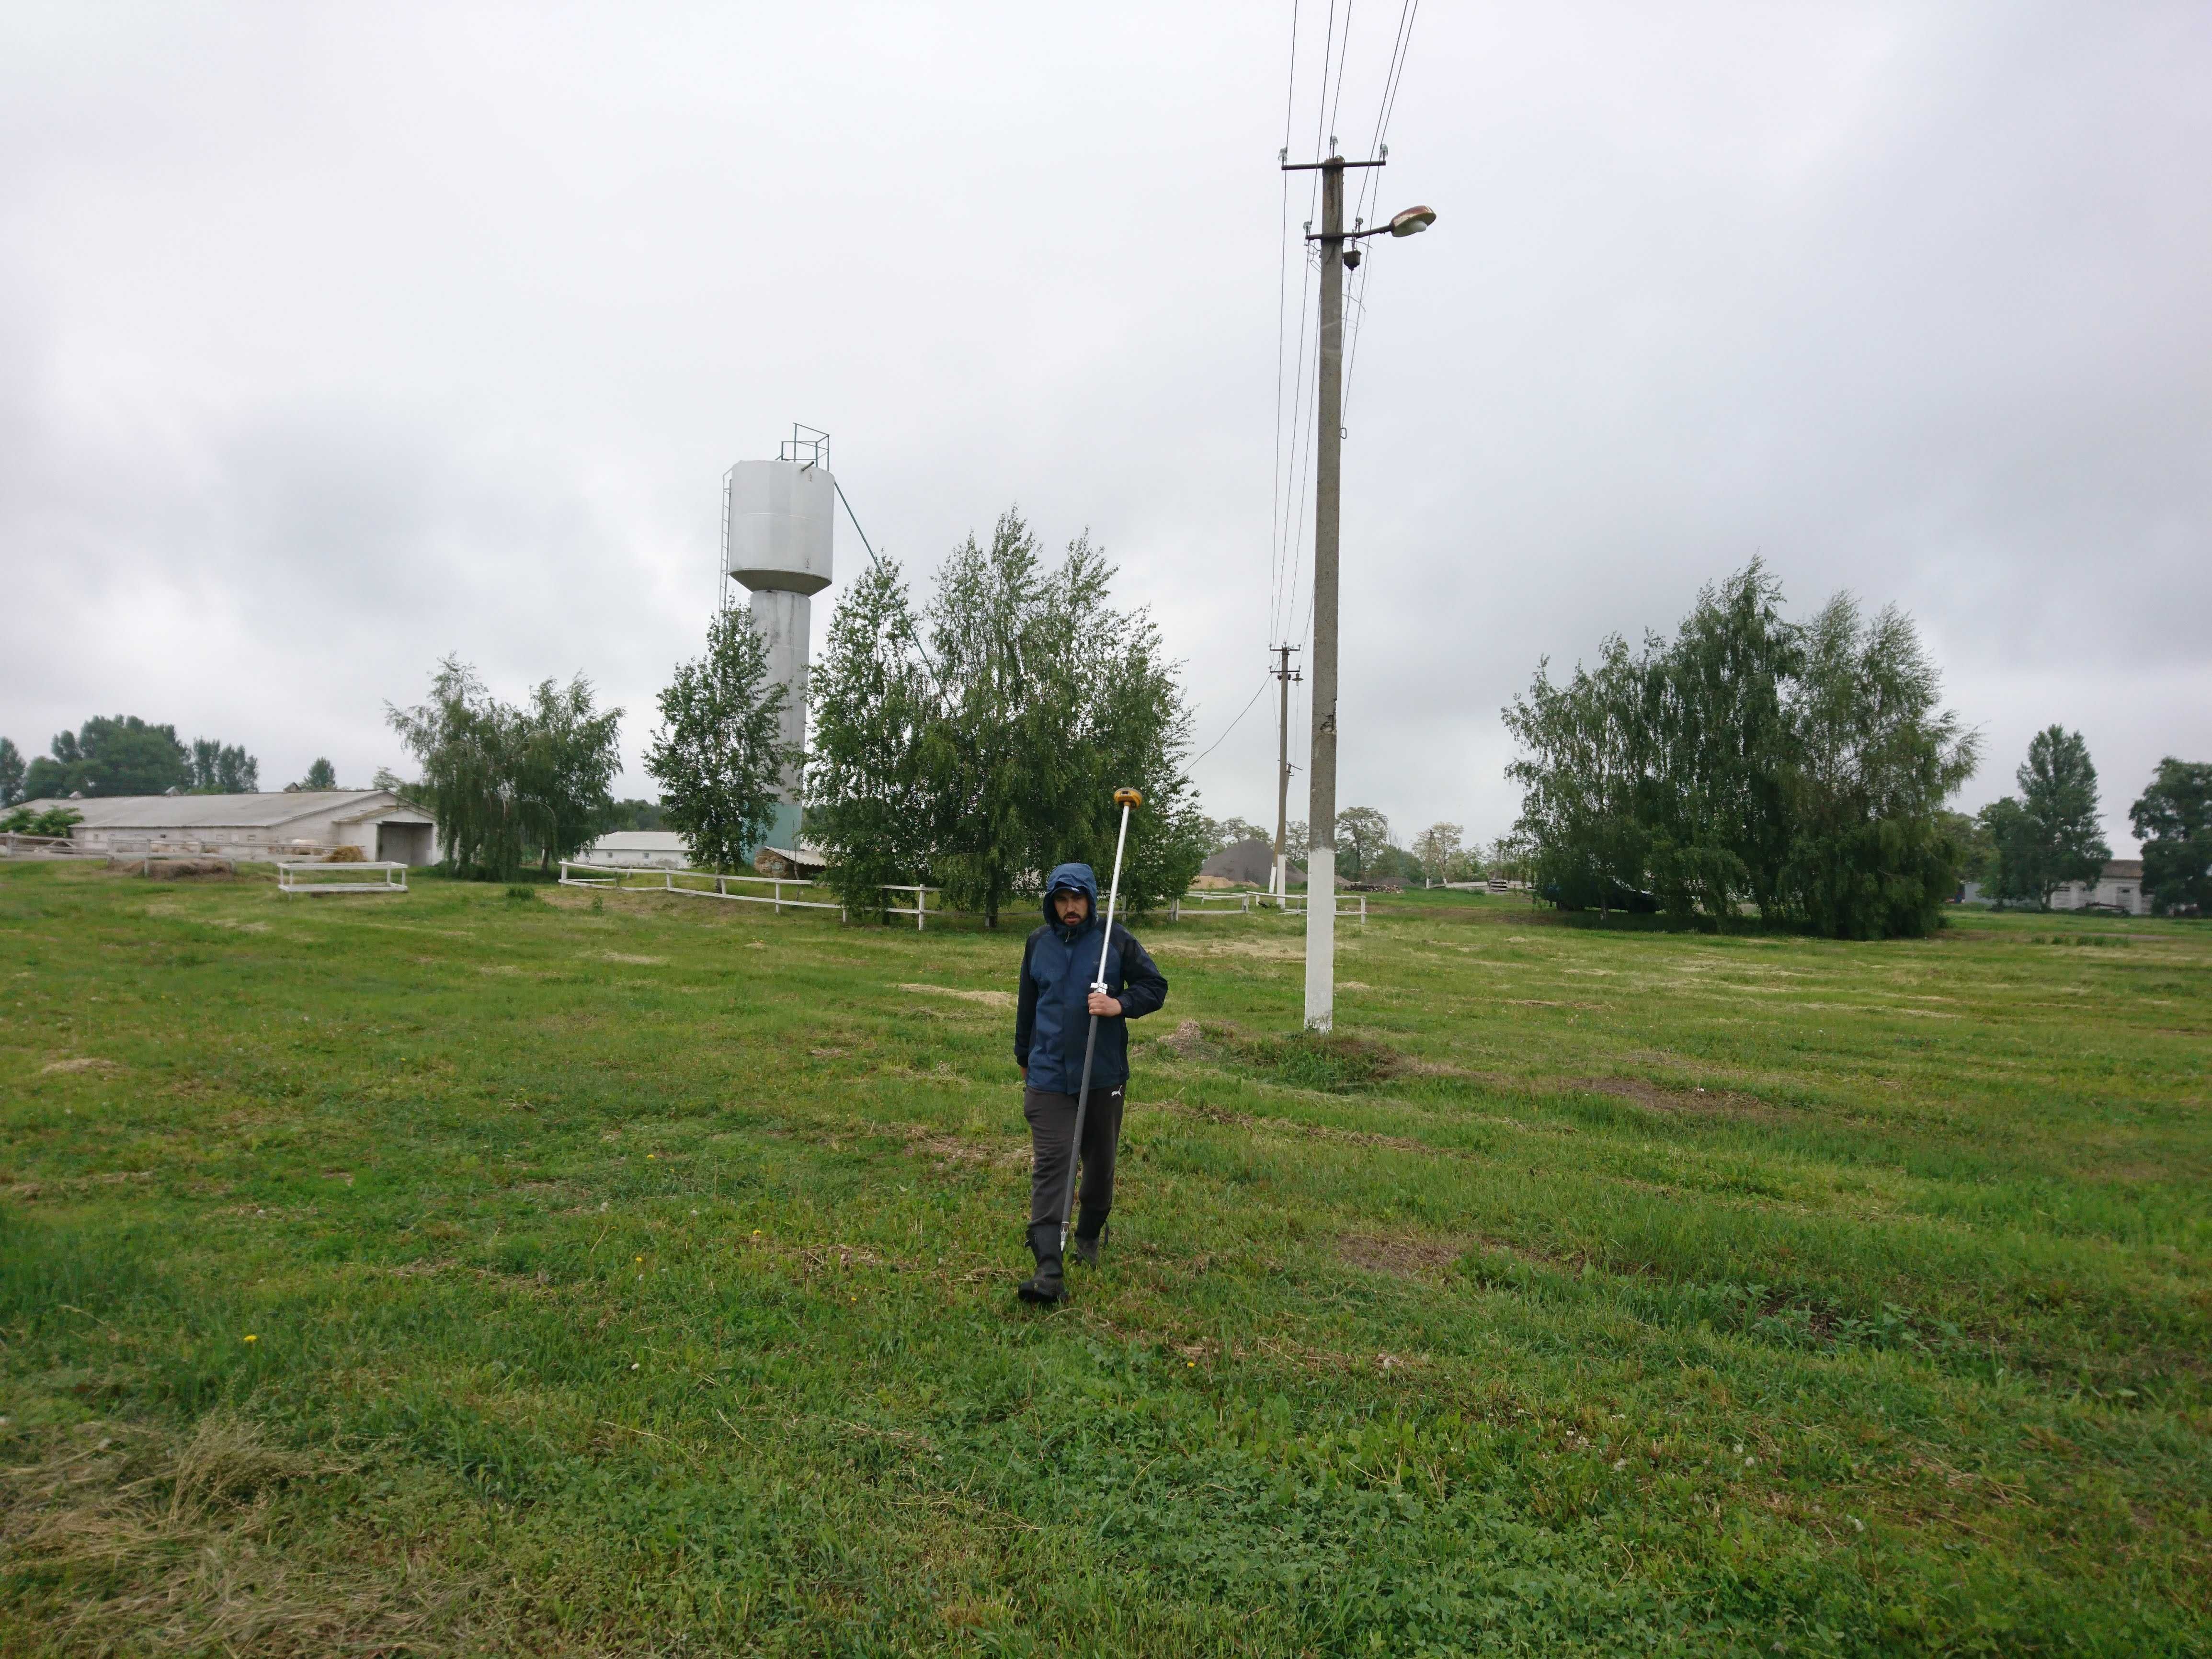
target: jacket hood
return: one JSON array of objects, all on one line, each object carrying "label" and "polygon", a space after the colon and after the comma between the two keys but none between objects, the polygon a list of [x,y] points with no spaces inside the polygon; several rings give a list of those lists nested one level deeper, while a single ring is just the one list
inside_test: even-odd
[{"label": "jacket hood", "polygon": [[1071,862],[1056,866],[1048,878],[1042,902],[1043,918],[1047,923],[1056,927],[1060,925],[1052,903],[1052,894],[1063,888],[1079,890],[1089,897],[1091,915],[1085,923],[1097,919],[1099,905],[1097,880],[1092,867],[1085,863]]}]

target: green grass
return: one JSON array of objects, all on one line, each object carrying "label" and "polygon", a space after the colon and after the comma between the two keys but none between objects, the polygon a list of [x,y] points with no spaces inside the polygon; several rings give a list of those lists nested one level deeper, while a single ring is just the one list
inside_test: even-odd
[{"label": "green grass", "polygon": [[866,930],[707,902],[419,883],[406,898],[280,898],[265,881],[165,884],[72,867],[0,868],[0,1654],[86,1652],[2086,1653],[2212,1653],[2210,927],[2047,917],[1966,917],[1934,941],[1876,945],[1572,927],[1483,896],[1413,895],[1340,932],[1340,1038],[1298,1038],[1298,924],[1267,916],[1139,925],[1173,986],[1167,1010],[1137,1028],[1120,1204],[1104,1272],[1075,1271],[1073,1306],[1045,1315],[1017,1305],[1027,1154],[1009,1039],[1020,932]]}]

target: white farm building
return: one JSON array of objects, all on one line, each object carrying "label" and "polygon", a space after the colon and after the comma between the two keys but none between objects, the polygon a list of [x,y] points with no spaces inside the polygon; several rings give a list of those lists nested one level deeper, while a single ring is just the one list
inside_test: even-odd
[{"label": "white farm building", "polygon": [[2052,893],[2049,904],[2052,910],[2100,909],[2136,915],[2149,915],[2149,901],[2142,884],[2142,862],[2139,860],[2112,860],[2106,863],[2096,883],[2069,882]]},{"label": "white farm building", "polygon": [[615,868],[659,868],[683,870],[691,867],[688,844],[678,832],[660,830],[613,831],[601,836],[572,862]]},{"label": "white farm building", "polygon": [[50,799],[26,803],[34,811],[65,807],[81,815],[70,835],[79,851],[126,857],[160,854],[213,854],[251,860],[321,857],[341,847],[356,848],[366,859],[423,866],[435,862],[439,851],[433,817],[386,789]]}]

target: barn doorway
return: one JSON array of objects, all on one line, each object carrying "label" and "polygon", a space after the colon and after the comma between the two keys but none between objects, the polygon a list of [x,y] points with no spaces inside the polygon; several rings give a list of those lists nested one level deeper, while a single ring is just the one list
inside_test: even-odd
[{"label": "barn doorway", "polygon": [[388,822],[377,824],[377,857],[379,860],[404,864],[410,866],[424,866],[433,862],[433,824]]}]

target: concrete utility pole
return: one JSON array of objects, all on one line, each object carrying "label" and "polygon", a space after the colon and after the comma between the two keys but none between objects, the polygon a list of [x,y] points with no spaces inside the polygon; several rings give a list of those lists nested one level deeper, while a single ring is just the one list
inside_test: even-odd
[{"label": "concrete utility pole", "polygon": [[1304,1025],[1323,1034],[1333,1027],[1335,897],[1334,845],[1338,680],[1339,548],[1344,270],[1360,262],[1359,240],[1383,232],[1400,237],[1424,231],[1437,216],[1426,207],[1407,209],[1374,229],[1344,230],[1344,176],[1347,168],[1384,166],[1382,158],[1357,162],[1334,155],[1316,164],[1284,164],[1284,170],[1319,170],[1322,176],[1322,230],[1308,237],[1320,243],[1321,277],[1316,481],[1316,507],[1308,888]]},{"label": "concrete utility pole", "polygon": [[1290,668],[1287,657],[1300,647],[1285,643],[1273,648],[1279,655],[1279,665],[1270,672],[1279,681],[1278,824],[1274,838],[1272,890],[1280,901],[1287,898],[1287,796],[1291,769],[1288,758],[1288,692],[1291,683],[1303,678],[1302,674]]}]

